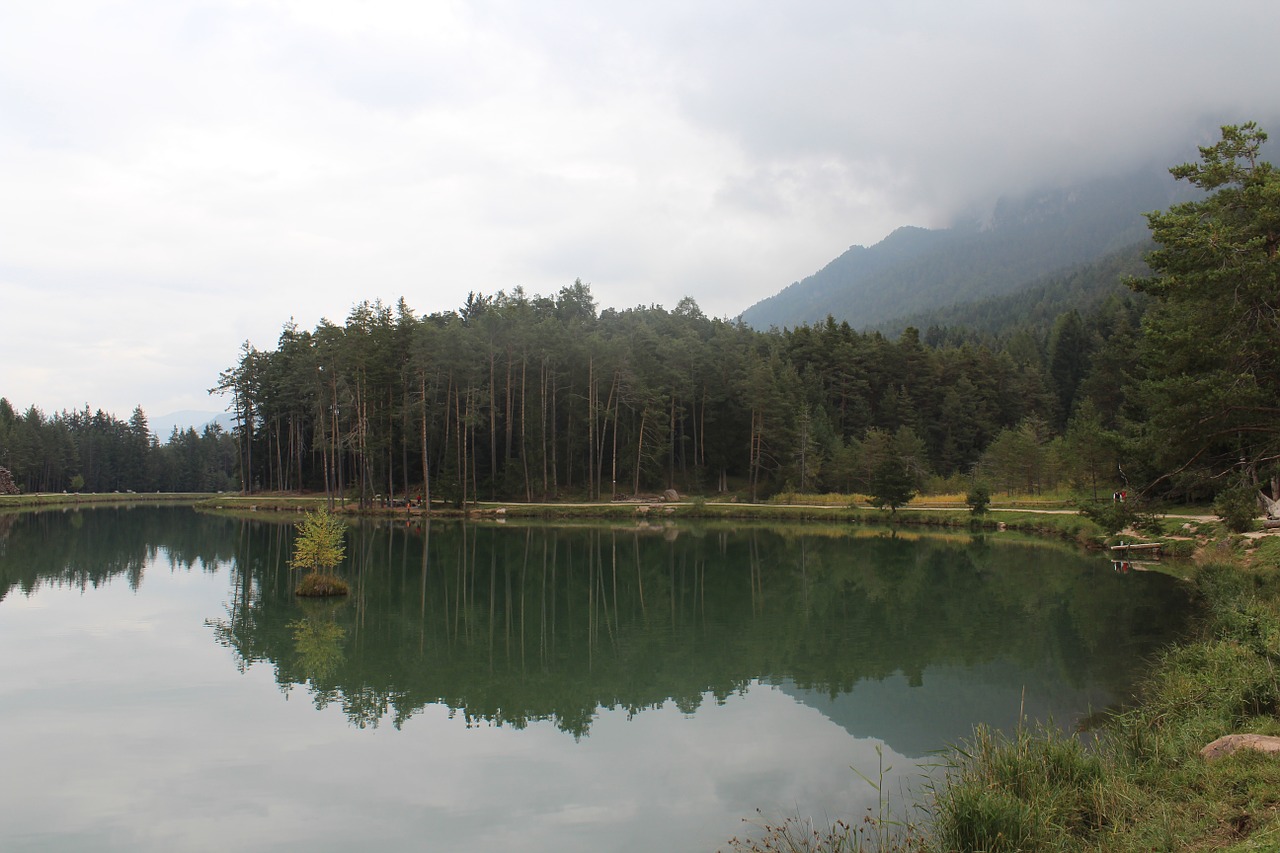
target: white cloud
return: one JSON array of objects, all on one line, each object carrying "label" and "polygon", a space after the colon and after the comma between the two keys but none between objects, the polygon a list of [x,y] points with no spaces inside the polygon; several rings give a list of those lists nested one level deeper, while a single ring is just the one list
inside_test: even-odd
[{"label": "white cloud", "polygon": [[0,36],[0,282],[11,329],[0,344],[0,394],[50,410],[89,403],[123,414],[140,402],[150,414],[210,405],[203,393],[245,339],[270,347],[290,316],[307,328],[324,316],[340,321],[358,300],[405,298],[422,313],[457,307],[469,292],[515,287],[547,294],[581,276],[603,305],[621,307],[693,296],[709,314],[731,315],[821,266],[852,243],[872,243],[901,224],[942,225],[961,207],[1034,182],[1067,179],[1147,158],[1186,159],[1205,128],[1262,116],[1280,82],[1271,54],[1270,7],[1248,0],[1219,3],[1210,40],[1201,4],[1079,2],[1052,6],[1011,3],[660,2],[619,8],[573,0],[558,2],[165,2],[97,3],[9,3]]}]

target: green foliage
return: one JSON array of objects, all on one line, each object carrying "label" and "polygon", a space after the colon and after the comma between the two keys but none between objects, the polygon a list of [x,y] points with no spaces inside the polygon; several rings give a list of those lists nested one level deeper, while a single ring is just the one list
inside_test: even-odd
[{"label": "green foliage", "polygon": [[1114,534],[1124,529],[1129,528],[1155,536],[1163,535],[1163,524],[1154,504],[1140,496],[1129,495],[1123,500],[1096,500],[1086,497],[1080,499],[1080,514],[1095,522],[1107,534]]},{"label": "green foliage", "polygon": [[28,492],[208,492],[239,488],[235,476],[235,448],[229,436],[213,425],[201,434],[176,432],[165,445],[151,437],[145,414],[138,408],[126,422],[100,410],[63,411],[49,417],[33,405],[19,417],[8,402],[0,397],[0,462]]},{"label": "green foliage", "polygon": [[1064,466],[1073,486],[1078,489],[1087,489],[1094,500],[1112,491],[1117,479],[1122,441],[1118,431],[1108,429],[1103,425],[1101,415],[1092,401],[1086,398],[1069,420],[1063,443]]},{"label": "green foliage", "polygon": [[[343,646],[347,631],[333,620],[322,618],[307,618],[288,623],[294,642],[298,666],[313,683],[325,682],[332,678],[345,658]],[[300,595],[327,595],[340,594],[333,592],[299,592]],[[307,578],[318,577],[309,574]],[[345,595],[345,582],[342,586]]]},{"label": "green foliage", "polygon": [[979,483],[974,485],[972,489],[966,494],[966,503],[974,514],[984,514],[989,507],[991,498],[989,487],[985,484]]},{"label": "green foliage", "polygon": [[1077,391],[1088,370],[1092,342],[1085,327],[1085,323],[1078,310],[1073,309],[1060,315],[1054,324],[1049,340],[1047,367],[1050,382],[1059,404],[1055,424],[1062,429],[1073,410]]},{"label": "green foliage", "polygon": [[332,569],[340,564],[344,555],[345,524],[341,518],[322,508],[306,514],[296,526],[297,531],[290,566],[296,569],[303,569],[317,572],[321,569]]},{"label": "green foliage", "polygon": [[1280,308],[1280,174],[1258,156],[1268,135],[1252,123],[1223,127],[1220,142],[1200,149],[1201,161],[1172,168],[1171,173],[1210,194],[1147,216],[1158,249],[1147,258],[1154,275],[1130,281],[1132,286],[1157,300],[1145,317],[1142,352],[1145,374],[1139,393],[1147,421],[1143,434],[1146,450],[1161,469],[1207,480],[1243,462],[1249,472],[1280,454],[1280,425],[1275,416],[1275,401],[1280,398],[1280,328],[1274,320]]},{"label": "green foliage", "polygon": [[1033,496],[1056,481],[1054,461],[1049,451],[1049,427],[1042,418],[1028,417],[1015,427],[1003,429],[995,437],[982,456],[981,469],[984,477],[988,478],[996,487],[1010,494],[1017,492]]},{"label": "green foliage", "polygon": [[1250,530],[1259,513],[1259,506],[1257,498],[1258,489],[1250,483],[1242,482],[1219,492],[1213,503],[1214,511],[1230,531],[1240,533]]},{"label": "green foliage", "polygon": [[1088,838],[1103,828],[1104,813],[1115,805],[1102,799],[1101,783],[1108,777],[1103,759],[1087,750],[1081,740],[1053,728],[1021,728],[1007,737],[980,726],[971,741],[957,749],[951,759],[946,780],[938,795],[934,833],[941,849],[963,853],[997,853],[1056,848],[1062,834],[1073,833]]},{"label": "green foliage", "polygon": [[[857,330],[833,317],[769,333],[707,316],[688,298],[676,306],[601,311],[581,280],[545,297],[515,291],[470,295],[461,308],[418,317],[405,303],[360,302],[340,325],[325,321],[309,332],[286,324],[274,350],[246,345],[217,383],[236,419],[235,431],[175,432],[163,446],[150,439],[141,409],[124,421],[102,412],[20,413],[0,399],[0,461],[27,491],[87,490],[316,491],[373,501],[432,495],[463,506],[479,499],[607,499],[613,495],[738,490],[757,501],[791,485],[799,491],[872,492],[875,478],[885,485],[887,447],[900,456],[916,491],[932,478],[981,477],[993,491],[1036,494],[1070,485],[1097,498],[1111,491],[1121,474],[1166,493],[1207,501],[1231,466],[1254,478],[1280,451],[1274,406],[1280,391],[1280,298],[1280,177],[1257,157],[1266,134],[1251,124],[1223,128],[1221,142],[1202,150],[1202,161],[1174,168],[1174,175],[1208,194],[1148,216],[1155,245],[1148,278],[1129,279],[1138,292],[1115,293],[1117,278],[1141,272],[1135,252],[1122,252],[1019,292],[1016,302],[974,302],[893,336]],[[1001,271],[1006,287],[1069,243],[1111,242],[1117,230],[1043,230],[1032,242],[1003,233],[942,236],[914,229],[833,262],[828,273],[844,275],[875,254],[889,277],[918,249],[938,262],[964,244],[1019,260]],[[985,292],[989,281],[954,271],[948,302]]]},{"label": "green foliage", "polygon": [[1280,537],[1266,537],[1260,540],[1257,548],[1254,553],[1253,562],[1260,572],[1271,572],[1280,577]]},{"label": "green foliage", "polygon": [[884,456],[874,469],[871,480],[869,503],[876,508],[887,508],[894,514],[898,507],[906,505],[916,493],[915,486],[907,463],[901,456],[891,453]]},{"label": "green foliage", "polygon": [[1124,278],[1147,273],[1143,257],[1151,246],[1140,234],[1133,244],[1089,263],[1033,281],[1012,292],[968,302],[946,304],[884,325],[884,331],[895,331],[906,324],[925,329],[924,339],[931,346],[958,346],[996,340],[1007,341],[1016,336],[1039,353],[1040,346],[1034,341],[1047,341],[1055,324],[1064,313],[1077,310],[1085,316],[1091,331],[1095,331],[1097,315],[1109,313],[1117,303],[1133,308],[1145,302],[1145,298],[1130,291],[1122,282]]},{"label": "green foliage", "polygon": [[1080,509],[1081,514],[1095,523],[1107,534],[1113,535],[1130,524],[1131,516],[1122,503],[1099,501],[1084,503]]}]

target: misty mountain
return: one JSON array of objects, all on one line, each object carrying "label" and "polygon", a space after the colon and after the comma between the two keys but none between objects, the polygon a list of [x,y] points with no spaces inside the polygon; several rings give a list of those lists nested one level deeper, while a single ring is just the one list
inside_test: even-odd
[{"label": "misty mountain", "polygon": [[1086,314],[1098,309],[1112,296],[1141,303],[1145,297],[1130,289],[1124,282],[1129,277],[1141,277],[1150,273],[1143,257],[1154,247],[1149,238],[1090,262],[1035,280],[1012,292],[900,316],[872,327],[889,337],[895,337],[908,325],[921,330],[949,330],[963,334],[1001,338],[1019,329],[1028,329],[1046,336],[1059,315],[1074,309]]},{"label": "misty mountain", "polygon": [[160,443],[167,443],[175,429],[184,432],[190,427],[198,433],[202,433],[205,426],[216,423],[224,430],[229,432],[234,425],[233,415],[226,412],[217,412],[186,410],[148,419],[148,426],[152,434],[156,436]]},{"label": "misty mountain", "polygon": [[1149,238],[1144,212],[1165,208],[1186,195],[1186,188],[1176,184],[1165,170],[1146,169],[1122,178],[1099,180],[1070,188],[1033,193],[1018,199],[1002,199],[986,217],[973,217],[949,229],[900,228],[872,247],[853,246],[821,270],[743,311],[742,320],[755,328],[789,327],[820,322],[830,315],[861,329],[880,326],[910,315],[921,315],[946,307],[1002,296],[1064,276],[1071,270],[1146,244]]}]

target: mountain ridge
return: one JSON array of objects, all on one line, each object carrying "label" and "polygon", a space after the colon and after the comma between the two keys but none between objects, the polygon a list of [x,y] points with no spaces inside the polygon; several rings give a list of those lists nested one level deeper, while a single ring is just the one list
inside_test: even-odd
[{"label": "mountain ridge", "polygon": [[828,315],[862,330],[884,325],[905,317],[1014,293],[1145,242],[1149,236],[1144,212],[1163,208],[1180,199],[1179,187],[1167,173],[1145,168],[1118,178],[1099,179],[1071,187],[1031,192],[1017,198],[999,200],[985,216],[970,216],[951,228],[936,229],[902,226],[871,247],[853,245],[818,271],[748,308],[740,315],[743,322],[758,329],[794,327],[823,321]]}]

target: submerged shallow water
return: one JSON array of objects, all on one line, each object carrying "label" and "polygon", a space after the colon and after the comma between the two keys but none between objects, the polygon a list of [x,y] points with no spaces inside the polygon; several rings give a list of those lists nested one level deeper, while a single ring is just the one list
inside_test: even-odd
[{"label": "submerged shallow water", "polygon": [[968,537],[918,538],[833,526],[698,525],[368,524],[349,530],[344,573],[353,593],[343,601],[299,601],[287,565],[293,529],[274,520],[240,521],[169,508],[45,513],[0,517],[0,748],[8,770],[0,782],[0,850],[19,850],[716,850],[756,814],[859,817],[878,802],[871,778],[901,807],[936,752],[967,737],[977,722],[1010,729],[1024,716],[1069,725],[1122,699],[1147,656],[1179,632],[1189,607],[1179,583],[1160,574],[1116,574],[1105,559],[1053,546]]}]

